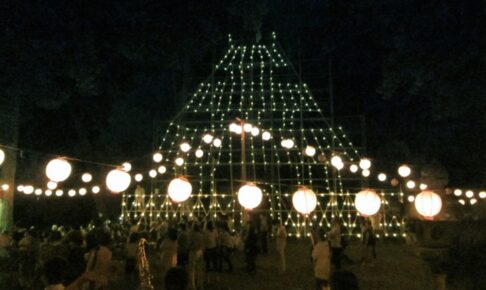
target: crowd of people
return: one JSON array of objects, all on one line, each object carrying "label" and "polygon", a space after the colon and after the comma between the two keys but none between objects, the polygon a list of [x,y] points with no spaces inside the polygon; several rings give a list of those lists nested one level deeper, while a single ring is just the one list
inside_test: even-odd
[{"label": "crowd of people", "polygon": [[[269,248],[268,242],[270,235],[274,241],[277,257],[276,263],[281,274],[287,271],[285,248],[287,241],[287,228],[278,222],[271,224],[265,213],[248,217],[248,221],[242,229],[235,229],[230,219],[220,215],[216,220],[203,217],[190,219],[163,220],[149,224],[138,221],[123,225],[106,222],[94,222],[85,227],[71,228],[54,226],[46,230],[18,228],[11,234],[5,232],[0,235],[0,261],[3,268],[9,267],[12,273],[17,273],[12,284],[18,289],[44,289],[48,290],[69,289],[112,289],[114,261],[121,261],[126,289],[138,289],[142,279],[149,279],[157,285],[157,289],[204,289],[205,285],[215,281],[219,272],[231,273],[235,270],[233,263],[233,252],[238,250],[244,253],[247,275],[254,276],[257,272],[257,258],[259,254],[265,255]],[[347,242],[343,234],[343,228],[337,221],[333,221],[330,230],[316,229],[311,237],[312,251],[311,256],[317,289],[358,289],[356,277],[351,273],[341,270],[341,262]],[[370,221],[365,221],[362,226],[363,264],[372,265],[375,257],[373,230]],[[157,264],[157,274],[150,277],[141,276],[141,246],[152,266]]]}]

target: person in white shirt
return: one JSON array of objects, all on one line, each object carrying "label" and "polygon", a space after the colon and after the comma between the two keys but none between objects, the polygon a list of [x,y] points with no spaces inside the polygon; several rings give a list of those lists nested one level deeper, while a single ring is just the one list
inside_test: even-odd
[{"label": "person in white shirt", "polygon": [[312,253],[312,258],[314,266],[314,275],[316,282],[316,290],[321,290],[328,289],[329,282],[330,278],[331,266],[331,253],[329,243],[326,239],[324,231],[320,230],[318,233],[318,242],[314,246]]}]

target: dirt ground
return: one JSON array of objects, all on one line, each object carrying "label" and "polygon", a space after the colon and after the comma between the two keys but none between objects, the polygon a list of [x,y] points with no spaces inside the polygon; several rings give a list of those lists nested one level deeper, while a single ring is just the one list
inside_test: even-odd
[{"label": "dirt ground", "polygon": [[[310,260],[310,242],[305,240],[288,241],[286,252],[287,260],[287,270],[285,274],[279,274],[276,261],[277,257],[274,248],[274,243],[270,241],[270,252],[266,255],[259,255],[257,259],[257,276],[250,276],[245,272],[244,257],[242,252],[236,252],[232,257],[234,268],[233,273],[223,273],[213,274],[209,277],[209,281],[204,290],[270,290],[277,289],[300,290],[315,289],[312,268]],[[355,242],[351,242],[345,252],[347,258],[343,259],[343,268],[352,272],[358,277],[360,289],[365,290],[379,289],[390,290],[414,290],[433,289],[433,277],[428,266],[419,258],[401,241],[379,241],[377,245],[377,260],[373,267],[360,265],[359,245]],[[136,289],[135,285],[122,278],[112,285],[114,289]],[[157,265],[153,262],[151,271],[155,278],[156,289],[162,289],[160,283],[161,279],[157,272]]]}]

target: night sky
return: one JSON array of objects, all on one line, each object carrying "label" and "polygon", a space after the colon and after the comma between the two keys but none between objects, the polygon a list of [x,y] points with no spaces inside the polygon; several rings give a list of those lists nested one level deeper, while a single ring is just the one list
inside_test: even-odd
[{"label": "night sky", "polygon": [[[42,164],[54,154],[65,155],[102,163],[117,164],[129,159],[142,165],[158,143],[156,133],[180,110],[197,85],[211,73],[211,65],[221,58],[227,46],[227,36],[230,32],[236,41],[253,42],[258,30],[264,40],[274,31],[288,58],[297,67],[324,111],[329,112],[329,62],[331,67],[336,119],[351,135],[355,144],[366,145],[365,155],[390,168],[402,162],[424,166],[430,164],[449,171],[450,186],[485,187],[486,183],[486,154],[481,145],[485,144],[486,120],[486,49],[485,44],[486,8],[485,1],[374,1],[370,0],[342,1],[41,1],[7,1],[1,3],[0,80],[1,98],[18,99],[20,103],[19,134],[18,147],[22,149],[18,163],[17,181],[44,180]],[[90,164],[82,163],[81,169],[91,169]]]}]

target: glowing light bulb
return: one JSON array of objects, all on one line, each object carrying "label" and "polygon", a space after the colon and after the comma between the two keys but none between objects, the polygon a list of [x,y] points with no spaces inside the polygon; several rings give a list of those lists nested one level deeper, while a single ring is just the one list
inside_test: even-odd
[{"label": "glowing light bulb", "polygon": [[92,193],[96,194],[100,192],[100,187],[98,186],[93,186],[92,189]]},{"label": "glowing light bulb", "polygon": [[63,194],[63,190],[59,189],[58,188],[55,192],[55,194],[57,197],[61,197]]},{"label": "glowing light bulb", "polygon": [[139,173],[137,174],[136,174],[134,178],[136,182],[139,182],[143,180],[143,175]]},{"label": "glowing light bulb", "polygon": [[386,181],[387,177],[385,173],[380,173],[378,176],[378,180],[384,182],[382,181]]},{"label": "glowing light bulb", "polygon": [[474,195],[473,191],[469,190],[465,192],[465,196],[468,198],[472,198]]},{"label": "glowing light bulb", "polygon": [[152,178],[155,178],[157,175],[157,171],[155,169],[151,169],[149,172],[149,176]]},{"label": "glowing light bulb", "polygon": [[462,190],[460,189],[455,189],[454,191],[454,195],[457,196],[461,196],[462,194]]},{"label": "glowing light bulb", "polygon": [[84,173],[81,178],[84,183],[89,183],[92,179],[92,175],[89,173]]},{"label": "glowing light bulb", "polygon": [[74,189],[70,189],[68,192],[68,196],[73,197],[76,195],[76,191]]},{"label": "glowing light bulb", "polygon": [[251,124],[247,123],[246,122],[243,126],[243,128],[244,132],[248,133],[251,132],[253,126]]},{"label": "glowing light bulb", "polygon": [[356,164],[352,164],[350,167],[350,171],[353,173],[356,173],[357,172],[359,168]]},{"label": "glowing light bulb", "polygon": [[184,163],[184,159],[180,157],[176,158],[175,162],[177,166],[182,166]]},{"label": "glowing light bulb", "polygon": [[473,205],[477,203],[477,199],[475,198],[471,198],[470,200],[470,204]]},{"label": "glowing light bulb", "polygon": [[262,134],[262,139],[265,141],[267,141],[271,139],[271,133],[267,131],[264,131]]},{"label": "glowing light bulb", "polygon": [[157,168],[158,173],[162,174],[166,173],[167,169],[166,166],[162,165],[158,167],[158,170]]},{"label": "glowing light bulb", "polygon": [[256,127],[253,127],[251,130],[251,135],[256,137],[257,136],[259,135],[260,131],[260,129]]},{"label": "glowing light bulb", "polygon": [[369,177],[370,173],[370,170],[366,169],[362,170],[362,176],[365,177]]},{"label": "glowing light bulb", "polygon": [[78,191],[81,196],[82,196],[86,195],[87,191],[85,188],[80,188],[79,191]]},{"label": "glowing light bulb", "polygon": [[216,137],[213,141],[213,145],[216,147],[221,147],[222,143],[221,139],[217,138]]},{"label": "glowing light bulb", "polygon": [[366,159],[361,159],[359,163],[359,167],[364,170],[369,169],[371,166],[371,162],[370,160],[365,158]]},{"label": "glowing light bulb", "polygon": [[307,156],[311,157],[315,156],[316,152],[316,151],[315,147],[308,145],[305,149],[305,151],[304,151]]},{"label": "glowing light bulb", "polygon": [[48,189],[46,190],[45,190],[44,194],[47,196],[51,196],[52,194],[52,190]]},{"label": "glowing light bulb", "polygon": [[410,202],[414,202],[415,198],[415,196],[411,195],[410,194],[407,198],[408,201]]},{"label": "glowing light bulb", "polygon": [[157,152],[153,154],[153,161],[157,163],[161,162],[163,158],[162,154],[159,152]]},{"label": "glowing light bulb", "polygon": [[180,147],[181,151],[186,152],[188,152],[191,148],[191,147],[187,142],[183,142],[185,143],[180,144]]},{"label": "glowing light bulb", "polygon": [[479,191],[479,197],[482,199],[486,198],[486,192],[485,191],[481,191],[480,193]]},{"label": "glowing light bulb", "polygon": [[407,188],[411,189],[415,188],[416,184],[413,180],[408,180],[406,184]]},{"label": "glowing light bulb", "polygon": [[127,162],[124,162],[122,165],[122,169],[127,172],[129,172],[132,168],[132,167],[131,163]]},{"label": "glowing light bulb", "polygon": [[198,159],[199,158],[203,157],[204,153],[202,149],[197,149],[195,153],[195,155]]},{"label": "glowing light bulb", "polygon": [[401,165],[398,169],[398,172],[401,177],[407,177],[411,174],[411,170],[409,166],[405,165]]},{"label": "glowing light bulb", "polygon": [[47,184],[48,189],[53,190],[57,188],[57,183],[53,181],[49,181]]},{"label": "glowing light bulb", "polygon": [[42,195],[43,191],[42,189],[38,188],[36,190],[35,188],[34,194],[37,196]]},{"label": "glowing light bulb", "polygon": [[422,183],[420,183],[419,188],[420,190],[424,190],[427,189],[428,186],[426,184]]}]

